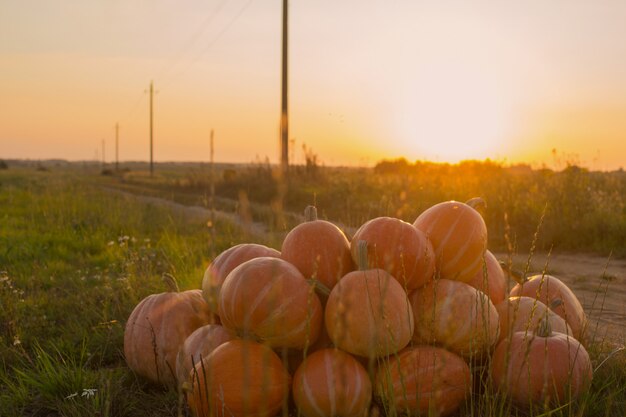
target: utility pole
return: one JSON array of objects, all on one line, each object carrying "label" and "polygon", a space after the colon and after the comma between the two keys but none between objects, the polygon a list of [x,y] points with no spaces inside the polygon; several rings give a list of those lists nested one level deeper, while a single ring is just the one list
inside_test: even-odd
[{"label": "utility pole", "polygon": [[102,167],[102,171],[104,171],[105,167],[105,140],[103,139],[101,140],[102,152],[102,163],[101,161]]},{"label": "utility pole", "polygon": [[115,128],[115,172],[119,171],[119,123],[116,123]]},{"label": "utility pole", "polygon": [[211,213],[211,236],[212,248],[214,251],[215,245],[216,234],[215,213],[215,182],[214,159],[214,131],[215,130],[211,129],[210,138],[210,191],[209,202]]},{"label": "utility pole", "polygon": [[288,175],[287,174],[289,162],[288,159],[288,79],[288,0],[283,0],[282,37],[282,89],[280,135],[281,133],[281,169],[284,176]]},{"label": "utility pole", "polygon": [[150,128],[150,175],[152,178],[154,169],[153,166],[153,92],[154,94],[153,85],[153,81],[151,81],[149,91],[150,98],[149,99],[149,106]]}]

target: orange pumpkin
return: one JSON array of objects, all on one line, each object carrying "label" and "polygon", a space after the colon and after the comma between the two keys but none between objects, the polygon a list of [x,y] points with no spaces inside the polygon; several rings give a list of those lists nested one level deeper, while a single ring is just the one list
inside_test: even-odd
[{"label": "orange pumpkin", "polygon": [[367,222],[358,229],[353,238],[351,249],[353,259],[357,261],[357,242],[362,240],[368,243],[368,266],[373,269],[378,268],[385,270],[400,282],[407,291],[417,288],[432,280],[435,267],[435,259],[432,245],[423,233],[408,223],[396,218],[386,217],[378,217]]},{"label": "orange pumpkin", "polygon": [[317,219],[317,212],[314,206],[309,206],[305,211],[305,222],[293,228],[286,236],[282,244],[281,257],[295,266],[308,279],[315,279],[322,283],[328,290],[332,289],[341,277],[355,268],[350,253],[350,244],[344,233],[335,225],[327,221]]},{"label": "orange pumpkin", "polygon": [[204,298],[213,312],[217,314],[218,310],[218,298],[221,287],[228,274],[235,268],[241,264],[251,259],[261,257],[274,257],[279,258],[282,254],[276,250],[263,245],[250,243],[244,243],[232,247],[223,252],[215,258],[207,268],[202,281],[202,293]]},{"label": "orange pumpkin", "polygon": [[245,262],[233,270],[223,283],[219,297],[219,316],[224,327],[244,337],[251,336],[273,347],[302,349],[315,343],[320,333],[323,311],[320,301],[314,291],[314,287],[306,281],[303,275],[291,264],[279,258],[261,257]]},{"label": "orange pumpkin", "polygon": [[[350,272],[342,278],[330,293],[325,310],[325,322],[328,333],[335,346],[350,353],[369,358],[384,356],[397,352],[406,346],[410,341],[414,328],[413,314],[405,291],[395,278],[382,269],[369,269]],[[367,256],[366,243],[362,241],[361,246],[359,266],[367,269]]]},{"label": "orange pumpkin", "polygon": [[405,414],[410,415],[446,416],[458,410],[460,406],[470,391],[470,369],[466,362],[460,357],[444,349],[430,346],[419,346],[412,348],[407,348],[396,356],[391,356],[379,366],[375,378],[376,395],[380,398],[387,408],[394,411],[391,415]]},{"label": "orange pumpkin", "polygon": [[479,270],[467,283],[473,287],[486,293],[489,297],[494,305],[501,303],[506,297],[507,292],[505,275],[503,270],[498,261],[491,251],[486,250],[484,258],[484,264]]},{"label": "orange pumpkin", "polygon": [[583,341],[587,323],[587,319],[585,313],[579,300],[567,285],[557,278],[552,275],[533,275],[522,284],[517,284],[510,292],[511,296],[524,296],[536,298],[546,305],[557,314],[563,318],[571,328],[573,336],[580,341]]},{"label": "orange pumpkin", "polygon": [[270,417],[276,415],[286,402],[291,381],[288,373],[276,353],[270,347],[248,340],[234,339],[221,345],[194,367],[190,375],[192,387],[187,398],[189,407],[197,417]]},{"label": "orange pumpkin", "polygon": [[322,349],[308,356],[296,371],[293,380],[293,397],[299,412],[305,417],[327,416],[348,417],[366,416],[371,399],[372,388],[368,373],[358,361],[348,354],[337,349]]},{"label": "orange pumpkin", "polygon": [[415,343],[440,344],[452,351],[463,356],[469,356],[478,355],[487,351],[495,344],[498,338],[499,326],[498,314],[495,307],[484,293],[462,282],[440,279],[410,293],[409,297],[415,317],[415,333],[413,339]]},{"label": "orange pumpkin", "polygon": [[230,340],[234,339],[234,335],[222,326],[215,324],[209,324],[196,329],[184,342],[178,353],[176,363],[176,372],[179,386],[188,381],[191,369],[204,358],[208,356],[212,351],[220,345]]},{"label": "orange pumpkin", "polygon": [[414,223],[415,227],[425,233],[432,244],[435,253],[436,267],[436,272],[440,278],[455,280],[466,282],[470,280],[481,268],[484,253],[487,246],[487,229],[484,221],[480,214],[473,208],[463,203],[452,201],[437,204],[431,207],[418,216]]},{"label": "orange pumpkin", "polygon": [[584,347],[574,338],[565,334],[552,332],[548,321],[544,320],[534,334],[523,332],[514,333],[510,340],[504,340],[498,344],[493,356],[491,366],[491,375],[495,386],[509,395],[516,404],[526,408],[531,404],[539,406],[561,403],[574,399],[589,388],[592,377],[592,368],[589,356]]},{"label": "orange pumpkin", "polygon": [[496,306],[498,312],[500,324],[500,332],[499,341],[511,337],[512,334],[520,331],[524,332],[533,333],[544,318],[548,318],[553,331],[572,335],[572,331],[568,324],[559,316],[540,301],[533,298],[521,296],[523,297],[511,297]]},{"label": "orange pumpkin", "polygon": [[180,348],[188,336],[198,328],[216,321],[215,317],[210,311],[199,289],[181,292],[170,292],[150,295],[144,299],[135,307],[126,324],[124,335],[124,351],[126,362],[131,370],[152,382],[172,386],[176,385],[176,357]]}]

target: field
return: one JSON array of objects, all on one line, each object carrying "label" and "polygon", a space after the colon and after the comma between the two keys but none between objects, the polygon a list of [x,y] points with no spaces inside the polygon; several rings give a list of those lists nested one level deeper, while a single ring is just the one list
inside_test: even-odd
[{"label": "field", "polygon": [[[626,290],[626,176],[623,172],[594,173],[572,166],[558,172],[517,167],[509,168],[488,162],[455,166],[391,161],[370,169],[325,168],[313,165],[296,167],[288,180],[281,179],[269,165],[261,163],[245,166],[217,165],[212,182],[208,165],[162,165],[153,179],[137,165],[122,174],[102,175],[98,166],[86,165],[12,166],[0,174],[0,415],[62,416],[174,416],[188,411],[179,407],[178,393],[149,385],[134,375],[125,365],[122,349],[124,323],[135,305],[148,294],[165,291],[164,272],[175,276],[181,289],[198,288],[205,268],[214,256],[234,244],[251,241],[278,248],[286,231],[302,220],[302,207],[315,203],[321,216],[343,226],[349,235],[367,219],[388,214],[412,222],[417,214],[434,203],[451,199],[463,201],[479,195],[487,200],[486,218],[492,250],[524,272],[549,272],[561,277],[574,289],[592,320],[593,339],[589,347],[596,370],[591,391],[577,402],[543,415],[564,416],[626,416],[626,353],[620,349],[626,342],[626,312],[623,301]],[[505,404],[487,389],[482,396],[470,399],[459,415],[527,416],[532,414]],[[217,194],[211,195],[212,183]]]}]

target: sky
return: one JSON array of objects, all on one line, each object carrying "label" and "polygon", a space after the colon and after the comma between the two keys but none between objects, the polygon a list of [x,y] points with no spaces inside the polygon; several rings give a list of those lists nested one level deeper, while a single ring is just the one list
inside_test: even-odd
[{"label": "sky", "polygon": [[[304,161],[303,145],[312,150],[324,165],[372,165],[386,157],[445,162],[488,158],[508,164],[521,163],[558,168],[569,161],[598,171],[626,168],[626,2],[621,0],[434,1],[404,0],[302,0],[289,2],[289,99],[291,158],[296,164]],[[210,130],[215,131],[215,161],[225,162],[279,161],[282,1],[276,0],[0,0],[0,158],[91,160],[102,158],[102,141],[106,161],[115,159],[115,124],[119,124],[119,160],[147,160],[149,156],[149,83],[154,80],[154,153],[156,161],[208,161]]]}]

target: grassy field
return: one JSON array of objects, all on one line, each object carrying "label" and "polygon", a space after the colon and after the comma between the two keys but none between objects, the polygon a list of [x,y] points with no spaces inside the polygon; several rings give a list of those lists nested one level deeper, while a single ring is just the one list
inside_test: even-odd
[{"label": "grassy field", "polygon": [[[248,238],[244,232],[228,221],[215,222],[215,241],[206,222],[159,204],[151,204],[104,187],[114,187],[145,192],[191,204],[207,205],[208,186],[205,167],[194,171],[175,169],[152,180],[142,174],[130,172],[125,179],[97,176],[97,172],[65,167],[42,172],[29,168],[13,168],[0,172],[0,415],[58,416],[176,416],[179,410],[177,393],[148,385],[126,368],[122,352],[123,326],[133,307],[148,294],[166,291],[161,278],[164,272],[174,275],[183,289],[199,288],[204,269],[213,255]],[[423,167],[408,166],[409,175],[379,168],[376,175],[356,169],[348,176],[332,171],[303,173],[289,187],[283,203],[276,200],[280,185],[267,167],[258,166],[231,171],[223,166],[219,171],[217,207],[229,211],[249,210],[253,219],[268,224],[268,229],[283,232],[299,218],[284,211],[299,212],[302,206],[316,201],[323,215],[352,227],[376,215],[394,215],[410,220],[426,205],[449,198],[464,199],[480,194],[492,202],[488,222],[495,243],[506,247],[505,232],[518,236],[509,240],[516,246],[529,245],[543,214],[540,247],[548,247],[554,237],[576,234],[583,243],[573,243],[564,237],[558,243],[559,249],[624,255],[625,218],[623,173],[597,180],[588,172],[573,171],[562,174],[532,173],[514,183],[508,182],[515,173],[497,175],[490,171],[482,174],[485,178],[495,175],[500,186],[510,188],[507,195],[493,184],[470,178],[441,172],[433,174],[433,185],[421,178]],[[531,413],[513,408],[492,392],[488,383],[477,380],[483,387],[462,410],[460,416],[565,416],[614,417],[626,415],[626,353],[610,354],[616,348],[593,340],[589,347],[596,370],[591,391],[579,401],[548,413]],[[580,235],[598,221],[607,240]],[[525,183],[537,175],[544,180],[545,190]],[[585,213],[578,226],[567,227],[562,222]],[[559,220],[558,211],[570,206],[570,211]],[[544,213],[546,201],[558,207]],[[266,243],[277,247],[278,239],[269,237]],[[529,187],[528,193],[510,197]],[[561,186],[561,194],[552,194]]]}]

